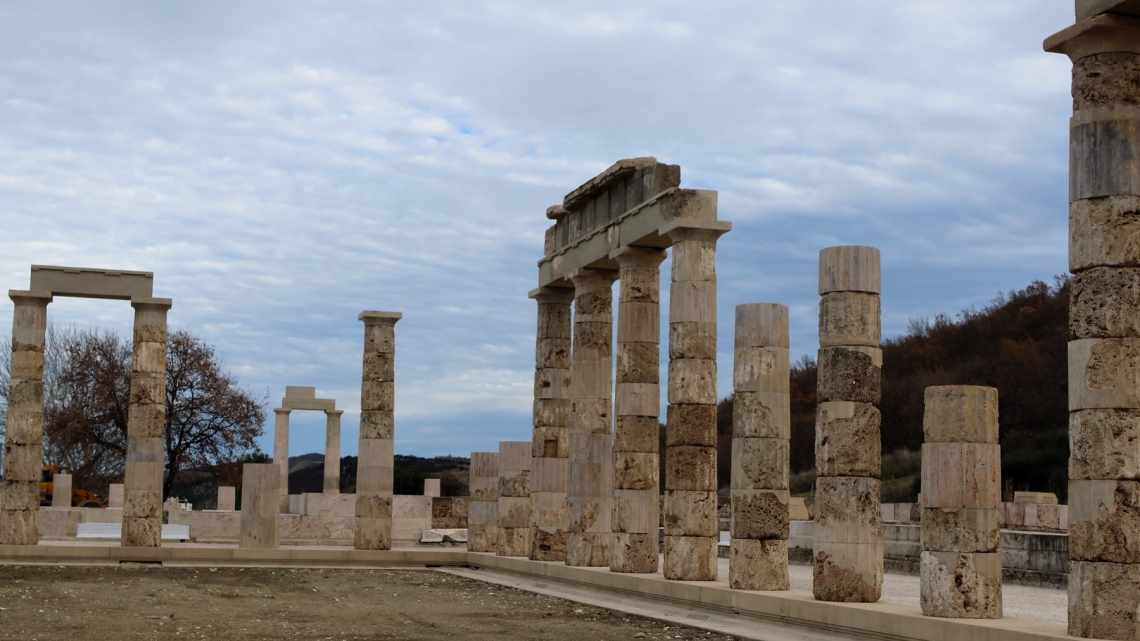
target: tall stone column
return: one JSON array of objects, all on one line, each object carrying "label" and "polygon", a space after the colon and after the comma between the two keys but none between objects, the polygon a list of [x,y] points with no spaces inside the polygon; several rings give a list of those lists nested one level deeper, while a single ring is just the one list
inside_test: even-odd
[{"label": "tall stone column", "polygon": [[677,580],[715,580],[717,573],[719,526],[717,505],[716,308],[717,285],[715,267],[716,242],[722,230],[680,228],[672,231],[672,281],[670,290],[668,396],[666,447],[664,577]]},{"label": "tall stone column", "polygon": [[612,271],[582,270],[573,279],[575,290],[575,306],[573,348],[571,367],[571,413],[569,423],[569,464],[568,481],[569,533],[567,541],[566,564],[573,566],[608,566],[611,537],[613,471],[612,450],[612,285],[618,273]]},{"label": "tall stone column", "polygon": [[660,265],[666,256],[666,250],[630,247],[618,254],[620,289],[617,344],[616,425],[613,460],[613,539],[610,552],[610,569],[616,572],[633,573],[655,573],[658,569],[659,500],[660,314]]},{"label": "tall stone column", "polygon": [[569,522],[567,499],[569,467],[569,442],[568,425],[570,414],[571,318],[572,290],[547,288],[534,294],[538,309],[533,419],[532,462],[530,477],[531,523],[530,559],[542,561],[565,561]]},{"label": "tall stone column", "polygon": [[529,556],[531,512],[531,504],[529,492],[529,475],[531,463],[531,442],[503,442],[499,444],[498,465],[498,488],[497,531],[498,543],[497,554],[501,556],[524,557]]},{"label": "tall stone column", "polygon": [[167,299],[134,300],[133,354],[128,415],[128,442],[122,532],[122,546],[157,547],[161,544],[163,474],[165,466],[166,414],[166,342],[167,314],[172,302]]},{"label": "tall stone column", "polygon": [[290,410],[282,408],[274,408],[275,422],[273,463],[279,466],[281,482],[278,487],[279,497],[278,501],[281,513],[289,513],[288,492],[289,464],[289,446]]},{"label": "tall stone column", "polygon": [[880,263],[879,250],[871,247],[841,246],[823,249],[820,253],[819,292],[821,296],[819,323],[820,346],[817,375],[816,465],[817,473],[815,501],[814,572],[813,591],[817,600],[841,602],[874,602],[880,599],[883,576],[883,546],[880,509],[881,442],[879,409],[881,377]]},{"label": "tall stone column", "polygon": [[47,307],[53,298],[49,295],[22,291],[10,291],[9,295],[14,304],[12,336],[12,354],[4,451],[5,480],[0,488],[0,545],[35,545],[38,541],[39,482],[42,474],[43,450],[44,393],[43,378]]},{"label": "tall stone column", "polygon": [[470,469],[470,499],[468,509],[468,551],[475,552],[496,553],[498,549],[498,520],[499,454],[495,452],[473,452],[471,456]]},{"label": "tall stone column", "polygon": [[732,589],[773,591],[788,589],[789,487],[790,403],[789,313],[787,306],[775,304],[751,304],[736,306],[731,494],[731,536],[729,582]]},{"label": "tall stone column", "polygon": [[394,485],[394,409],[395,325],[403,315],[394,312],[364,311],[358,318],[364,322],[364,341],[361,396],[361,415],[358,460],[354,539],[354,548],[359,549],[387,550],[391,548],[392,532],[392,500]]},{"label": "tall stone column", "polygon": [[281,483],[280,466],[275,463],[265,464],[247,464],[243,464],[242,495],[242,507],[240,515],[240,533],[239,546],[243,548],[276,548],[279,543],[278,516],[279,488]]},{"label": "tall stone column", "polygon": [[323,494],[340,494],[341,424],[342,410],[326,411],[326,439],[325,456],[323,470]]},{"label": "tall stone column", "polygon": [[922,548],[920,568],[920,592],[922,612],[929,616],[959,618],[1002,618],[1002,608],[999,509],[1001,497],[1000,447],[998,443],[998,390],[988,387],[964,386],[935,386],[925,388],[922,460]]},{"label": "tall stone column", "polygon": [[[1070,513],[1069,635],[1113,639],[1134,639],[1140,595],[1140,453],[1134,445],[1140,437],[1140,185],[1140,23],[1134,2],[1076,1],[1078,23],[1046,40],[1046,50],[1066,54],[1073,61],[1072,88],[1074,111],[1070,124],[1069,229],[1069,266],[1072,273],[1069,314],[1068,377],[1070,433],[1069,499]],[[1102,12],[1130,11],[1133,16]]]}]

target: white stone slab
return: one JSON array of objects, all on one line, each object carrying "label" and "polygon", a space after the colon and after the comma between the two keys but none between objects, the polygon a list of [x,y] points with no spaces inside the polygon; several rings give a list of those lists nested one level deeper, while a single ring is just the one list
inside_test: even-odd
[{"label": "white stone slab", "polygon": [[[77,527],[76,538],[92,540],[121,540],[121,523],[80,523]],[[190,525],[178,524],[163,524],[161,532],[161,541],[179,541],[184,542],[190,540]]]}]

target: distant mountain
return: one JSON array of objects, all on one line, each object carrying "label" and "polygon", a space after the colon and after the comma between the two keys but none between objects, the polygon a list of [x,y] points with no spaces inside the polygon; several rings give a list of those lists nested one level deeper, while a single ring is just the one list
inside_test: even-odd
[{"label": "distant mountain", "polygon": [[[395,458],[394,485],[396,494],[421,494],[425,478],[441,478],[441,491],[444,496],[467,496],[469,462],[468,458],[451,456],[426,458],[397,454]],[[323,488],[324,455],[319,452],[289,457],[289,493],[322,492]],[[340,483],[342,492],[348,493],[355,492],[357,456],[342,457]]]}]

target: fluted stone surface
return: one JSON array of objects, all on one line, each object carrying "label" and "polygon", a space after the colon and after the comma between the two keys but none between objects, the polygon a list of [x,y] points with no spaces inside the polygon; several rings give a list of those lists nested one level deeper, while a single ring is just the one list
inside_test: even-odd
[{"label": "fluted stone surface", "polygon": [[498,462],[498,489],[497,526],[496,535],[498,539],[496,552],[499,556],[528,557],[531,538],[530,530],[531,520],[531,503],[529,487],[529,477],[532,459],[531,452],[532,443],[524,441],[516,442],[503,441],[499,443]]},{"label": "fluted stone surface", "polygon": [[395,326],[402,314],[391,312],[365,311],[358,317],[364,322],[364,339],[361,396],[361,412],[358,455],[354,540],[355,549],[387,550],[391,548],[392,534],[392,507],[394,459]]},{"label": "fluted stone surface", "polygon": [[881,394],[880,305],[881,276],[879,251],[873,247],[843,246],[822,249],[819,261],[819,293],[821,297],[819,323],[820,348],[818,362],[816,443],[817,476],[813,593],[818,600],[841,602],[874,602],[880,599],[883,579],[883,546],[880,519],[880,414],[878,408]]},{"label": "fluted stone surface", "polygon": [[498,452],[475,452],[471,455],[469,488],[470,494],[468,509],[468,550],[474,552],[484,552],[493,553],[498,551],[498,518],[499,456]]},{"label": "fluted stone surface", "polygon": [[123,546],[158,547],[161,542],[163,472],[165,467],[166,405],[166,320],[171,304],[167,299],[132,300],[134,311],[133,349],[130,400],[128,414],[128,442],[122,528],[122,542]]}]

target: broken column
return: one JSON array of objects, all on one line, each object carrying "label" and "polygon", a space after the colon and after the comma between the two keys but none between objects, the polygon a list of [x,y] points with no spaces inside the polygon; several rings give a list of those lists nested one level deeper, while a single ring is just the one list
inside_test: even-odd
[{"label": "broken column", "polygon": [[816,479],[813,591],[817,600],[839,602],[874,602],[880,599],[883,576],[883,546],[880,510],[881,443],[879,410],[882,354],[880,347],[880,256],[877,248],[856,246],[827,247],[820,252],[819,291],[820,295],[816,438]]},{"label": "broken column", "polygon": [[573,566],[608,566],[611,537],[613,471],[611,422],[612,384],[612,285],[618,273],[599,270],[582,270],[574,276],[575,300],[573,347],[571,366],[571,410],[568,435],[569,461],[568,483],[569,533],[567,541],[566,564]]},{"label": "broken column", "polygon": [[529,474],[531,462],[531,442],[523,441],[500,441],[498,460],[498,501],[497,516],[498,556],[526,557],[529,555],[531,511],[529,489]]},{"label": "broken column", "polygon": [[234,511],[236,506],[236,496],[235,487],[231,486],[219,486],[217,495],[216,508],[219,511]]},{"label": "broken column", "polygon": [[73,478],[71,474],[63,473],[57,473],[52,476],[52,507],[61,508],[70,508],[72,503],[73,482]]},{"label": "broken column", "polygon": [[736,306],[731,499],[730,587],[744,590],[787,590],[789,586],[788,564],[789,510],[790,377],[789,366],[789,324],[788,307],[776,304],[750,304]]},{"label": "broken column", "polygon": [[275,463],[261,464],[243,464],[242,493],[242,506],[240,518],[240,548],[274,548],[278,546],[279,487],[281,483],[280,466]]},{"label": "broken column", "polygon": [[668,233],[673,243],[669,319],[669,355],[666,448],[664,577],[677,580],[715,580],[717,573],[719,526],[717,509],[716,422],[716,287],[715,256],[717,239],[724,229],[677,228]]},{"label": "broken column", "polygon": [[355,514],[354,545],[355,549],[387,550],[391,548],[392,532],[392,501],[394,481],[394,326],[403,315],[393,312],[365,311],[358,316],[364,323],[364,341],[361,396],[361,409]]},{"label": "broken column", "polygon": [[475,452],[471,454],[469,491],[470,497],[468,508],[468,550],[472,552],[483,552],[494,553],[498,551],[498,497],[499,475],[498,464],[499,454],[495,452]]},{"label": "broken column", "polygon": [[635,573],[655,573],[658,568],[659,497],[660,317],[660,265],[666,255],[666,250],[630,247],[618,254],[620,291],[617,345],[616,428],[613,444],[613,538],[610,553],[610,569],[616,572]]},{"label": "broken column", "polygon": [[1140,605],[1140,545],[1136,544],[1140,523],[1140,453],[1134,445],[1140,434],[1140,211],[1140,11],[1133,0],[1077,0],[1077,24],[1045,40],[1045,50],[1066,54],[1073,62],[1072,85],[1074,113],[1070,121],[1069,228],[1069,266],[1073,276],[1070,289],[1068,363],[1069,371],[1070,449],[1069,492],[1070,518],[1069,635],[1113,639],[1133,639],[1138,625],[1137,610]]},{"label": "broken column", "polygon": [[169,299],[141,299],[130,302],[135,311],[133,333],[133,349],[128,416],[128,439],[122,531],[123,546],[158,547],[161,542],[163,483],[166,455],[166,335],[167,313],[171,306]]},{"label": "broken column", "polygon": [[567,491],[569,468],[569,444],[568,423],[570,418],[571,317],[572,289],[545,288],[532,295],[539,307],[536,337],[536,360],[533,415],[532,466],[530,477],[531,515],[530,559],[542,561],[565,561],[569,522]]},{"label": "broken column", "polygon": [[1002,607],[999,509],[1001,496],[1000,447],[998,443],[998,390],[988,387],[964,386],[935,386],[926,388],[923,420],[924,440],[922,448],[922,491],[925,504],[922,510],[921,606],[926,616],[960,618],[1002,618]]},{"label": "broken column", "polygon": [[342,410],[326,411],[326,438],[325,455],[323,469],[323,494],[340,494],[340,467],[341,449],[340,438]]},{"label": "broken column", "polygon": [[290,410],[282,408],[274,408],[275,422],[273,463],[280,467],[280,478],[284,480],[279,489],[279,508],[282,513],[289,513],[288,488],[289,466],[289,444]]},{"label": "broken column", "polygon": [[47,306],[52,301],[52,296],[20,291],[10,291],[9,295],[14,304],[11,365],[4,451],[5,479],[0,487],[0,545],[35,545],[38,541],[39,484],[42,475],[43,448],[44,394],[43,377]]}]

